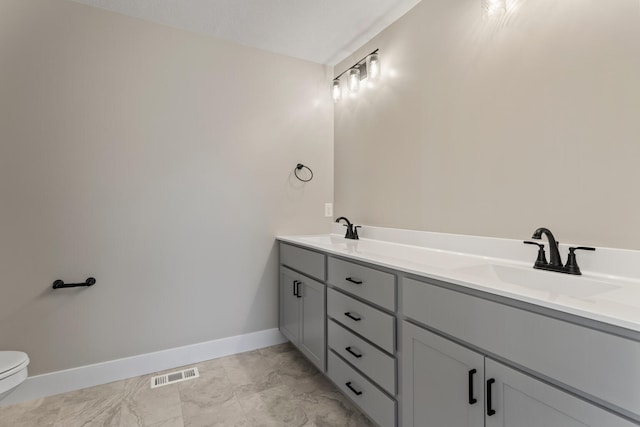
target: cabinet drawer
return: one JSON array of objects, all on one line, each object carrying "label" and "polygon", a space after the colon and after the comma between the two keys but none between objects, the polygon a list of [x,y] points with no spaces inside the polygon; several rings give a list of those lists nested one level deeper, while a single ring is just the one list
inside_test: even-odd
[{"label": "cabinet drawer", "polygon": [[284,243],[280,243],[280,263],[293,269],[315,278],[325,281],[325,255],[320,253],[294,246]]},{"label": "cabinet drawer", "polygon": [[391,395],[396,395],[396,362],[394,358],[386,354],[363,340],[330,319],[328,325],[328,338],[329,346],[337,353],[371,379]]},{"label": "cabinet drawer", "polygon": [[508,360],[640,416],[640,343],[578,325],[414,280],[403,279],[403,312],[408,317]]},{"label": "cabinet drawer", "polygon": [[395,311],[395,275],[349,262],[333,258],[328,258],[328,282],[333,285],[355,295],[387,309],[391,311]]},{"label": "cabinet drawer", "polygon": [[334,319],[382,348],[388,352],[393,354],[395,347],[395,318],[379,310],[345,295],[333,289],[327,289],[327,314]]},{"label": "cabinet drawer", "polygon": [[394,427],[396,419],[396,404],[394,400],[387,396],[368,380],[353,369],[332,352],[329,352],[328,359],[328,375],[344,394],[348,396],[372,419],[382,427]]}]

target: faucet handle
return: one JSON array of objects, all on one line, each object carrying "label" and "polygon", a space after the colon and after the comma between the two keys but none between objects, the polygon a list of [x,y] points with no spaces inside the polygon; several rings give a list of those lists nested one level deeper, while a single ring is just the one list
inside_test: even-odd
[{"label": "faucet handle", "polygon": [[575,253],[576,250],[581,250],[594,251],[597,249],[592,247],[587,247],[580,246],[576,247],[569,247],[569,253],[565,267],[566,272],[570,274],[578,275],[582,274],[578,265]]},{"label": "faucet handle", "polygon": [[354,226],[353,229],[353,238],[357,240],[359,239],[358,232],[357,228],[363,228],[360,226]]},{"label": "faucet handle", "polygon": [[548,263],[546,257],[545,249],[545,245],[535,242],[529,241],[525,241],[522,243],[526,244],[535,245],[539,247],[538,255],[536,260],[534,266],[544,266],[548,265]]},{"label": "faucet handle", "polygon": [[578,247],[570,247],[569,249],[570,253],[574,253],[575,250],[581,250],[594,251],[597,249],[593,247],[586,247],[580,246]]}]

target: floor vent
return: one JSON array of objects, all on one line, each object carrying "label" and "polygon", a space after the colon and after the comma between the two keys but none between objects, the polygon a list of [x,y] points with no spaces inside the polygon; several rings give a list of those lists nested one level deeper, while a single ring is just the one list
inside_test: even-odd
[{"label": "floor vent", "polygon": [[171,384],[194,379],[199,377],[199,373],[198,368],[190,368],[185,370],[179,371],[157,376],[151,378],[151,389]]}]

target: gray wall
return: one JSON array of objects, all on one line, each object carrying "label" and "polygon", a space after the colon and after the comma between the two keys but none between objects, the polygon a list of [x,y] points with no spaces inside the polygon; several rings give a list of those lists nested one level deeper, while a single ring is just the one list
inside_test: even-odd
[{"label": "gray wall", "polygon": [[[327,87],[330,72],[322,66],[235,45],[61,0],[0,0],[0,275],[0,349],[26,350],[32,358],[31,375],[277,327],[277,253],[273,238],[276,234],[328,231],[330,219],[323,218],[324,203],[332,200],[332,106]],[[99,280],[95,287],[81,290],[49,290],[53,280],[82,281],[92,274]],[[289,175],[298,161],[311,165],[316,179],[301,186]]]},{"label": "gray wall", "polygon": [[510,238],[527,238],[538,226],[549,226],[563,242],[640,249],[640,200],[637,188],[640,178],[640,4],[639,0],[507,0],[508,14],[500,19],[482,19],[479,0],[425,0],[335,68],[337,74],[374,49],[379,48],[385,77],[377,87],[342,102],[335,107],[335,210],[362,224]]}]

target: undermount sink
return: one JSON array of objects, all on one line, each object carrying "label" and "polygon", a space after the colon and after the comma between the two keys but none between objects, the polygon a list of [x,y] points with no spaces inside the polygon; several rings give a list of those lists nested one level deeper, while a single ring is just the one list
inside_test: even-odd
[{"label": "undermount sink", "polygon": [[582,276],[575,276],[559,273],[536,270],[532,268],[525,268],[492,264],[484,264],[458,269],[457,272],[486,280],[495,281],[539,291],[576,298],[584,298],[620,289],[619,285]]},{"label": "undermount sink", "polygon": [[348,243],[354,243],[358,241],[354,240],[348,240],[342,237],[334,235],[311,235],[307,236],[298,236],[299,239],[307,242],[312,243],[324,245],[345,245]]},{"label": "undermount sink", "polygon": [[301,241],[347,252],[352,255],[360,255],[370,257],[384,262],[388,261],[399,262],[419,268],[424,267],[449,270],[477,264],[477,259],[470,260],[468,256],[463,256],[448,252],[415,246],[366,239],[362,240],[350,240],[338,235],[312,235],[297,237]]}]

